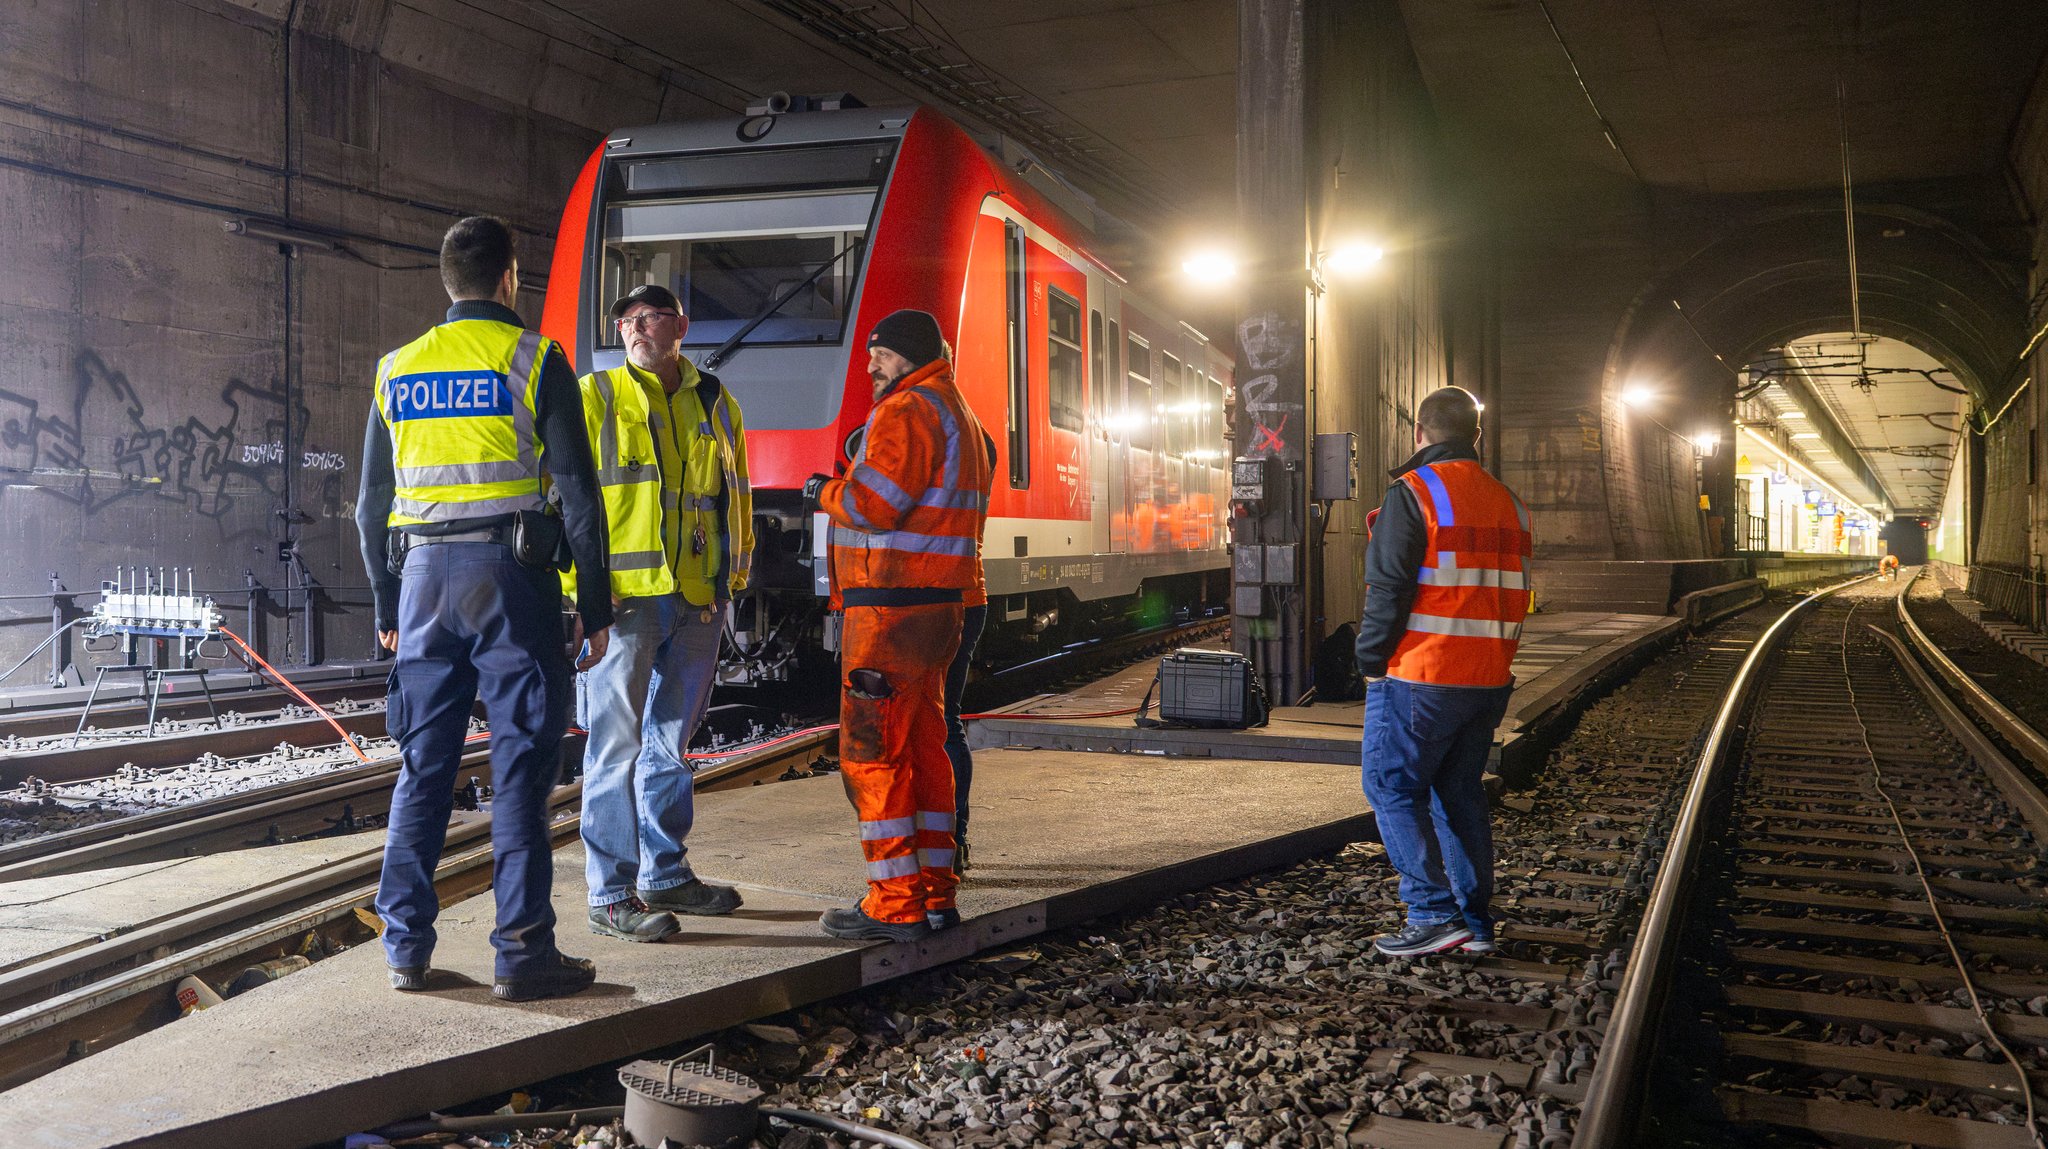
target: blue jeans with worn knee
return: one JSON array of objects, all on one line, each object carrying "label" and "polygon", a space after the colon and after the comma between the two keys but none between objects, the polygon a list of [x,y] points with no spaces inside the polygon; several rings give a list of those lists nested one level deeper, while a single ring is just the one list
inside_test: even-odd
[{"label": "blue jeans with worn knee", "polygon": [[578,717],[588,734],[584,757],[581,834],[585,847],[589,905],[596,907],[623,901],[639,890],[656,891],[678,887],[694,879],[684,845],[694,817],[693,772],[684,754],[705,713],[716,672],[723,621],[723,606],[697,607],[679,595],[629,597],[617,609],[608,654],[579,680]]},{"label": "blue jeans with worn knee", "polygon": [[1495,688],[1444,687],[1386,678],[1368,684],[1362,735],[1362,783],[1389,860],[1399,874],[1399,890],[1410,924],[1435,925],[1461,917],[1477,939],[1491,940],[1495,929],[1489,906],[1493,888],[1492,843],[1487,799],[1481,781],[1493,736],[1512,696],[1512,685]]}]

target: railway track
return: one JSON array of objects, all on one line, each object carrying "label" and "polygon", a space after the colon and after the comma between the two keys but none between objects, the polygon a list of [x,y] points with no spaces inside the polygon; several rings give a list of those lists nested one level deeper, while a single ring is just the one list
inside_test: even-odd
[{"label": "railway track", "polygon": [[[1783,625],[1776,656],[1761,650],[1714,727],[1675,827],[1614,1007],[1574,1144],[1586,1149],[1650,1142],[1809,1144],[1815,1139],[1978,1149],[2040,1149],[2037,1103],[2048,1046],[2048,874],[2048,808],[2030,771],[2012,762],[1930,682],[1905,644],[1925,640],[1888,588],[1868,584],[1825,600]],[[1957,677],[1956,686],[1986,702],[1982,687]],[[2029,730],[2007,728],[2017,743],[2039,738]],[[1877,628],[1895,623],[1905,642]],[[1917,653],[1944,662],[1930,644]]]},{"label": "railway track", "polygon": [[[369,834],[337,836],[335,857],[295,872],[268,874],[262,888],[183,907],[91,940],[51,949],[0,967],[0,1090],[179,1017],[171,988],[188,975],[221,986],[249,967],[287,955],[323,956],[374,938],[369,918],[382,851],[381,839]],[[398,764],[383,759],[289,794],[258,792],[222,801],[217,809],[168,811],[120,834],[112,822],[0,849],[0,882],[178,857],[221,842],[263,845],[250,839],[286,816],[348,803],[367,811],[365,821],[381,821]],[[824,754],[830,735],[808,731],[727,758],[698,771],[697,787],[705,791],[753,785],[801,770]],[[447,855],[435,880],[444,905],[482,892],[491,886],[488,798],[479,810],[458,810],[449,832]],[[563,846],[577,838],[580,783],[558,787],[551,799],[553,844]],[[488,746],[481,744],[464,758],[464,772],[489,785]],[[565,744],[566,754],[580,751],[580,736]]]}]

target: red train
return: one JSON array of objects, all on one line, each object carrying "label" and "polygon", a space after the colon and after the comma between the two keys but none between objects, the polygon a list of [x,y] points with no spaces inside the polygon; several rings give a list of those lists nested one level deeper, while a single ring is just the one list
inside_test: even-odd
[{"label": "red train", "polygon": [[962,129],[930,108],[859,108],[640,126],[612,134],[586,162],[564,209],[541,326],[585,372],[619,364],[624,351],[605,316],[609,301],[641,282],[661,282],[683,300],[691,320],[684,352],[730,386],[746,417],[759,540],[751,595],[723,673],[733,683],[781,679],[818,634],[824,564],[812,562],[816,525],[802,521],[799,491],[808,475],[845,465],[848,437],[862,426],[872,401],[862,338],[878,318],[905,306],[931,311],[954,342],[959,387],[998,441],[996,484],[984,547],[994,648],[1020,636],[1085,634],[1107,620],[1221,598],[1227,591],[1226,529],[1229,354],[1166,310],[1139,298],[1088,249],[1090,231],[1017,172]]}]

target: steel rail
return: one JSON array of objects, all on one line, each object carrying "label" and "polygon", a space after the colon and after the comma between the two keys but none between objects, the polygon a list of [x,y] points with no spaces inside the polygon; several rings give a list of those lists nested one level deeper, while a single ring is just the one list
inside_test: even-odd
[{"label": "steel rail", "polygon": [[[0,713],[0,738],[11,734],[19,738],[69,736],[77,726],[83,702],[20,709]],[[383,698],[387,688],[383,677],[342,679],[302,686],[307,693],[322,702],[342,698]],[[261,702],[268,708],[297,701],[285,690],[267,682],[240,687],[214,688],[214,701],[223,708]],[[202,719],[210,715],[204,695],[187,689],[164,695],[159,704],[158,721]],[[103,698],[91,709],[94,719],[142,721],[147,712],[147,701],[124,694]],[[246,670],[223,670],[223,673],[246,674]]]},{"label": "steel rail", "polygon": [[1657,1033],[1656,1024],[1668,991],[1685,910],[1691,899],[1710,797],[1724,774],[1723,764],[1764,666],[1791,629],[1795,619],[1826,598],[1878,576],[1871,575],[1815,591],[1785,611],[1752,645],[1708,731],[1660,863],[1608,1022],[1572,1142],[1573,1149],[1619,1149],[1633,1142],[1643,1100],[1642,1091]]},{"label": "steel rail", "polygon": [[1924,568],[1903,584],[1894,602],[1901,629],[1908,635],[1917,651],[1963,699],[1978,716],[2043,774],[2048,776],[2048,740],[2001,703],[1949,658],[1918,625],[1907,608],[1906,599],[1911,587],[1924,572]]},{"label": "steel rail", "polygon": [[[177,1017],[164,996],[151,994],[190,974],[228,974],[312,930],[346,928],[373,900],[381,843],[243,894],[229,896],[124,928],[98,940],[49,952],[0,971],[0,1025],[0,1090]],[[698,772],[698,787],[707,791],[759,784],[819,757],[834,739],[823,732],[745,752]],[[443,904],[484,891],[490,884],[489,816],[466,818],[450,825],[447,858],[435,876]],[[581,783],[555,789],[550,837],[557,847],[577,838]],[[471,768],[487,768],[487,746],[464,756]],[[360,767],[346,772],[359,788],[372,768]],[[176,828],[160,824],[151,833],[161,835]]]}]

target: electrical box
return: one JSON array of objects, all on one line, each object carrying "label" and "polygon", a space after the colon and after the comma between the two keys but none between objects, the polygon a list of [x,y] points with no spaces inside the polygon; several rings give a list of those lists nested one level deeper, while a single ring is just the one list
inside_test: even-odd
[{"label": "electrical box", "polygon": [[1274,460],[1269,456],[1240,456],[1233,460],[1231,498],[1232,502],[1241,506],[1252,507],[1262,505],[1272,493],[1271,473]]},{"label": "electrical box", "polygon": [[1313,444],[1313,499],[1317,501],[1351,500],[1357,498],[1357,435],[1352,432],[1315,434]]}]

